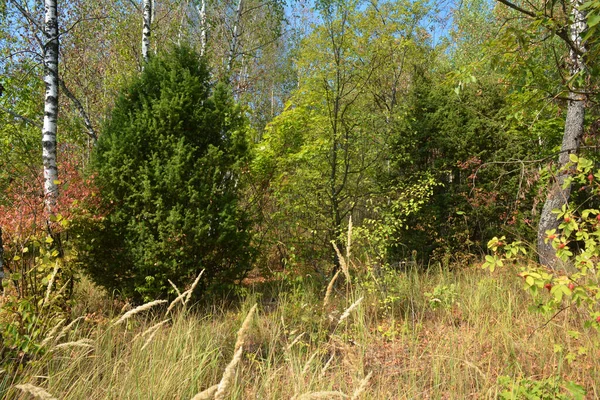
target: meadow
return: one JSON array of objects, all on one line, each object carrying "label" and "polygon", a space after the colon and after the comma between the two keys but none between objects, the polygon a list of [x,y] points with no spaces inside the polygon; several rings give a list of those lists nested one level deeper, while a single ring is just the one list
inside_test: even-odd
[{"label": "meadow", "polygon": [[229,297],[185,304],[186,293],[169,311],[166,303],[155,302],[131,309],[85,280],[78,285],[72,321],[48,333],[47,351],[12,374],[3,373],[2,388],[7,399],[122,399],[448,399],[487,398],[518,399],[598,398],[600,366],[596,361],[600,348],[596,329],[583,327],[587,316],[570,306],[555,315],[540,314],[516,273],[516,266],[491,273],[473,265],[453,268],[430,267],[429,271],[398,271],[357,266],[348,283],[342,274],[328,288],[309,274],[278,273],[269,279],[254,277]]}]

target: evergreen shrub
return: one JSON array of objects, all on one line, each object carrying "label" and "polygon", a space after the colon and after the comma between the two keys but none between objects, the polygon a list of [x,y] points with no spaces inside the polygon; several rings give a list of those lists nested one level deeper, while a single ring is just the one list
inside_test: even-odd
[{"label": "evergreen shrub", "polygon": [[243,276],[251,264],[249,218],[240,205],[241,169],[247,160],[248,148],[246,137],[247,124],[240,108],[234,102],[227,87],[221,84],[213,85],[205,61],[189,48],[179,47],[166,54],[152,58],[139,76],[123,89],[103,129],[96,148],[93,164],[106,213],[100,222],[79,232],[82,244],[80,254],[82,265],[96,283],[137,301],[168,297],[175,293],[168,280],[180,287],[190,283],[201,270],[206,269],[198,290],[206,289],[209,284],[228,284]]}]

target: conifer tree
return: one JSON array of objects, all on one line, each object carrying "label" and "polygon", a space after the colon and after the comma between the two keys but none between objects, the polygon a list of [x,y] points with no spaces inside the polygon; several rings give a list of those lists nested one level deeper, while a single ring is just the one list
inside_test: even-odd
[{"label": "conifer tree", "polygon": [[185,285],[202,270],[206,270],[203,282],[227,283],[239,278],[248,268],[250,261],[248,218],[240,208],[238,196],[241,188],[239,176],[240,166],[246,157],[245,120],[223,85],[211,86],[208,68],[199,55],[186,48],[175,48],[173,53],[151,58],[140,77],[122,92],[99,140],[94,162],[98,173],[98,183],[109,212],[99,228],[84,235],[91,243],[81,256],[88,259],[83,263],[96,282],[138,300],[167,296],[170,289],[168,279],[178,285]]}]

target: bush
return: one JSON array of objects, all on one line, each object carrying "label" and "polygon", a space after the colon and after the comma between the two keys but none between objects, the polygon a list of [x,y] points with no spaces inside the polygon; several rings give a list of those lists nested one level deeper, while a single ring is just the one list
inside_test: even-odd
[{"label": "bush", "polygon": [[202,269],[206,270],[203,279],[205,289],[209,282],[230,283],[245,274],[251,262],[249,219],[239,205],[240,171],[247,155],[246,121],[224,85],[211,86],[209,72],[204,61],[189,48],[176,48],[170,53],[152,59],[141,73],[121,94],[98,142],[93,163],[106,214],[99,224],[80,229],[82,265],[96,283],[139,301],[167,296],[173,291],[168,280],[179,286],[191,281]]}]

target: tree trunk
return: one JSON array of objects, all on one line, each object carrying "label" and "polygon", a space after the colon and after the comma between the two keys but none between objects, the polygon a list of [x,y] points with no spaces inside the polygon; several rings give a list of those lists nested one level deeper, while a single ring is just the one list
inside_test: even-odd
[{"label": "tree trunk", "polygon": [[57,149],[56,143],[59,87],[58,67],[59,45],[57,11],[57,0],[45,0],[44,37],[44,74],[43,78],[45,85],[45,94],[44,115],[42,131],[44,190],[46,209],[51,216],[54,213],[58,191],[58,173],[56,157]]},{"label": "tree trunk", "polygon": [[227,65],[227,73],[231,72],[233,66],[233,62],[237,54],[239,23],[240,25],[242,10],[242,0],[239,0],[237,6],[236,15],[233,28],[233,35],[230,47],[230,52]]},{"label": "tree trunk", "polygon": [[[542,212],[538,228],[538,251],[540,263],[555,269],[559,266],[559,261],[556,255],[556,250],[552,247],[551,242],[545,243],[548,230],[557,229],[560,223],[551,210],[559,209],[568,202],[571,190],[570,185],[565,188],[563,186],[567,174],[563,171],[564,167],[569,161],[569,154],[578,152],[580,142],[584,129],[585,103],[585,96],[578,91],[579,87],[573,82],[570,87],[568,94],[569,98],[563,138],[558,166],[559,170],[557,177],[551,184]],[[570,28],[570,38],[575,48],[570,50],[569,60],[571,77],[580,74],[584,68],[582,59],[585,49],[582,44],[582,34],[587,28],[585,13],[580,11],[581,1],[573,0],[572,21]]]},{"label": "tree trunk", "polygon": [[201,57],[205,55],[207,42],[207,31],[206,8],[206,0],[201,0],[201,7],[197,10],[199,15],[201,27],[200,40],[201,40],[200,53]]},{"label": "tree trunk", "polygon": [[151,28],[151,24],[153,12],[153,0],[144,0],[143,7],[143,20],[142,43],[142,56],[144,63],[148,62],[150,43]]}]

